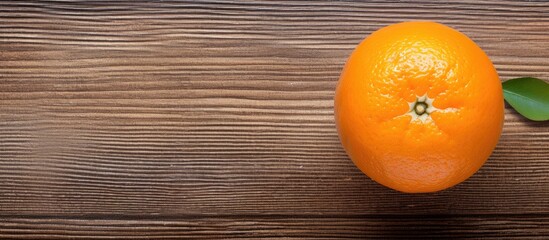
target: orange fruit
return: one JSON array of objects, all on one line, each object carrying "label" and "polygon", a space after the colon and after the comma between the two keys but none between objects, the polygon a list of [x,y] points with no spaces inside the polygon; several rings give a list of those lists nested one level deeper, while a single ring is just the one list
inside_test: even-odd
[{"label": "orange fruit", "polygon": [[458,184],[473,175],[485,162],[497,144],[502,128],[504,117],[504,103],[501,85],[496,70],[486,54],[467,36],[447,26],[432,22],[406,22],[392,25],[377,30],[360,43],[351,55],[342,72],[335,95],[335,118],[341,143],[348,154],[357,167],[376,182],[399,191],[413,193],[439,191]]}]

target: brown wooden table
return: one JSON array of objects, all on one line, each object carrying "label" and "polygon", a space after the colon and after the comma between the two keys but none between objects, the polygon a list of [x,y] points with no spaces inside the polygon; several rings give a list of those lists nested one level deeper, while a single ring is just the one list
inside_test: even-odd
[{"label": "brown wooden table", "polygon": [[530,122],[507,106],[503,134],[497,148],[485,166],[469,180],[449,190],[432,194],[409,195],[392,191],[373,182],[356,169],[340,146],[334,124],[332,99],[339,74],[348,55],[363,38],[376,29],[395,22],[421,19],[441,22],[464,32],[480,45],[494,61],[502,80],[523,76],[532,76],[549,80],[549,1],[475,1],[439,1],[406,1],[361,3],[349,1],[182,1],[140,2],[128,1],[0,1],[0,238],[40,239],[113,238],[149,239],[164,238],[308,238],[361,238],[420,237],[549,239],[549,122]]}]

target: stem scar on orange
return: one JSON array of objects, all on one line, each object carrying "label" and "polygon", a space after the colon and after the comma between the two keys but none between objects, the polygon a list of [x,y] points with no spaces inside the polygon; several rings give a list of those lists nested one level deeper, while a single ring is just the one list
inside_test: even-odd
[{"label": "stem scar on orange", "polygon": [[486,54],[467,36],[447,26],[432,22],[406,22],[392,25],[377,30],[360,43],[351,55],[342,72],[335,94],[335,118],[341,143],[348,154],[357,167],[376,182],[399,191],[413,193],[440,191],[453,186],[469,178],[483,165],[495,147],[501,134],[504,117],[504,104],[501,84],[494,66]]}]

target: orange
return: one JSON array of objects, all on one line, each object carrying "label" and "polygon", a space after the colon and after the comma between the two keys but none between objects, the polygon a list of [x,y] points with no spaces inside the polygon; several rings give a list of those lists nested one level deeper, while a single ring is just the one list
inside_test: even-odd
[{"label": "orange", "polygon": [[377,30],[360,43],[351,55],[342,72],[335,94],[335,118],[341,143],[349,156],[358,168],[376,182],[399,191],[413,193],[440,191],[453,186],[469,178],[483,165],[497,144],[502,128],[504,117],[504,103],[501,85],[496,70],[486,54],[467,36],[447,26],[432,22],[406,22],[392,25]]}]

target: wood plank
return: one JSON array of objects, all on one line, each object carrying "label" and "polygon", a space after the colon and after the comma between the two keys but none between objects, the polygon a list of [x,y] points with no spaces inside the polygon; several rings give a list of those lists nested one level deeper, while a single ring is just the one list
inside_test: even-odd
[{"label": "wood plank", "polygon": [[110,239],[114,238],[137,239],[227,239],[346,239],[384,238],[426,239],[439,238],[467,238],[473,236],[484,239],[545,239],[549,234],[549,216],[530,216],[415,216],[411,217],[379,216],[374,217],[356,216],[352,217],[330,216],[321,217],[299,216],[225,216],[205,217],[197,216],[190,219],[172,218],[157,219],[153,218],[145,219],[122,219],[114,216],[95,218],[7,218],[0,221],[0,238],[21,239],[84,239]]},{"label": "wood plank", "polygon": [[[208,215],[308,215],[327,229],[339,218],[326,219],[319,216],[364,216],[410,214],[438,215],[473,214],[485,216],[492,225],[499,214],[540,214],[546,230],[549,211],[549,122],[529,122],[508,107],[501,141],[486,165],[470,179],[457,187],[435,194],[409,195],[394,192],[372,182],[354,167],[339,145],[333,119],[333,94],[340,71],[347,57],[360,40],[379,27],[395,22],[422,19],[442,22],[467,34],[483,48],[495,63],[502,80],[527,75],[549,80],[549,1],[464,1],[440,4],[436,1],[375,1],[371,2],[321,1],[165,1],[159,2],[129,1],[1,1],[0,6],[0,199],[0,214],[13,226],[53,221],[53,233],[58,234],[64,223],[79,222],[78,215],[125,216],[164,216],[194,214],[221,226],[227,222],[208,219]],[[514,223],[519,237],[528,230],[529,217],[509,218],[504,233],[512,232]],[[258,226],[284,224],[288,218],[259,221]],[[98,219],[99,224],[124,224],[124,220]],[[146,232],[148,222],[135,221],[120,231],[138,224]],[[416,226],[410,218],[403,226]],[[1,232],[7,237],[14,237],[13,232]],[[310,234],[297,228],[301,237]],[[360,224],[361,218],[353,218],[353,224]],[[90,234],[99,229],[90,225]],[[303,224],[308,218],[294,220]],[[374,219],[375,224],[383,224],[382,220]],[[540,230],[531,235],[547,234]],[[185,225],[191,220],[179,220]]]}]

